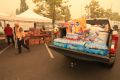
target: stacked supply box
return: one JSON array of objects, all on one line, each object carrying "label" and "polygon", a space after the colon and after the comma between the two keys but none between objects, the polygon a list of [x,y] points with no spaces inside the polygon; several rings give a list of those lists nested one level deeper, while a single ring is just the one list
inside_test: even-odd
[{"label": "stacked supply box", "polygon": [[30,28],[29,33],[30,38],[29,43],[30,45],[34,45],[35,43],[35,45],[42,44],[46,42],[50,42],[52,39],[51,40],[51,36],[50,32],[44,31],[46,32],[41,32],[41,30],[39,29]]}]

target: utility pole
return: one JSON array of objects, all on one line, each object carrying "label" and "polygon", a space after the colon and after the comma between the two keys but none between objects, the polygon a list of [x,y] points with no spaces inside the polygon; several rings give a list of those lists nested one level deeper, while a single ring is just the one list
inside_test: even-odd
[{"label": "utility pole", "polygon": [[[110,0],[110,8],[112,12],[112,0]],[[112,14],[108,17],[111,19]]]},{"label": "utility pole", "polygon": [[52,23],[54,29],[55,26],[55,13],[56,15],[55,6],[55,0],[51,0],[53,1],[53,6],[52,4],[53,9],[52,18]]},{"label": "utility pole", "polygon": [[82,13],[82,0],[81,1],[81,18],[83,14]]},{"label": "utility pole", "polygon": [[110,0],[111,2],[110,8],[112,11],[112,0]]}]

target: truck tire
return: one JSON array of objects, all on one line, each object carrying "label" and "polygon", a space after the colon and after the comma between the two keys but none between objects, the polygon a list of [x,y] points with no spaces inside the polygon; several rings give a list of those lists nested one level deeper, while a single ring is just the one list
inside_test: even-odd
[{"label": "truck tire", "polygon": [[115,61],[115,57],[112,57],[109,63],[104,63],[107,68],[112,68],[114,65]]}]

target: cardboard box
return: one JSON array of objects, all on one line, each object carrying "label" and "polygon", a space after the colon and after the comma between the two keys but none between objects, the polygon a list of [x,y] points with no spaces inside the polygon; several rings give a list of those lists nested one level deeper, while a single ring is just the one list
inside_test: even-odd
[{"label": "cardboard box", "polygon": [[35,44],[34,41],[34,39],[29,39],[29,45],[31,45]]},{"label": "cardboard box", "polygon": [[45,42],[49,42],[53,39],[51,37],[45,37]]},{"label": "cardboard box", "polygon": [[44,40],[40,39],[40,44],[44,44],[46,42]]},{"label": "cardboard box", "polygon": [[40,44],[40,40],[39,39],[35,39],[34,42],[34,44]]}]

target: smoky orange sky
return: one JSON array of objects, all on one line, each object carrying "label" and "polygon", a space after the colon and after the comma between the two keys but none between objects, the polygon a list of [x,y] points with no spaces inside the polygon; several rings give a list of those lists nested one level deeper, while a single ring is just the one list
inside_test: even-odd
[{"label": "smoky orange sky", "polygon": [[[77,18],[82,17],[80,16],[85,14],[85,10],[84,9],[85,5],[90,4],[88,3],[92,0],[68,0],[70,1],[69,4],[73,6],[70,7],[71,15],[72,18]],[[0,12],[7,13],[10,15],[14,13],[15,13],[16,7],[17,9],[20,5],[20,0],[0,0]],[[101,6],[102,7],[106,9],[109,8],[113,8],[111,9],[115,12],[119,12],[120,14],[120,0],[98,0],[96,1],[100,1],[99,2]],[[30,9],[31,7],[31,10],[34,6],[34,5],[31,0],[26,0],[27,3]]]}]

